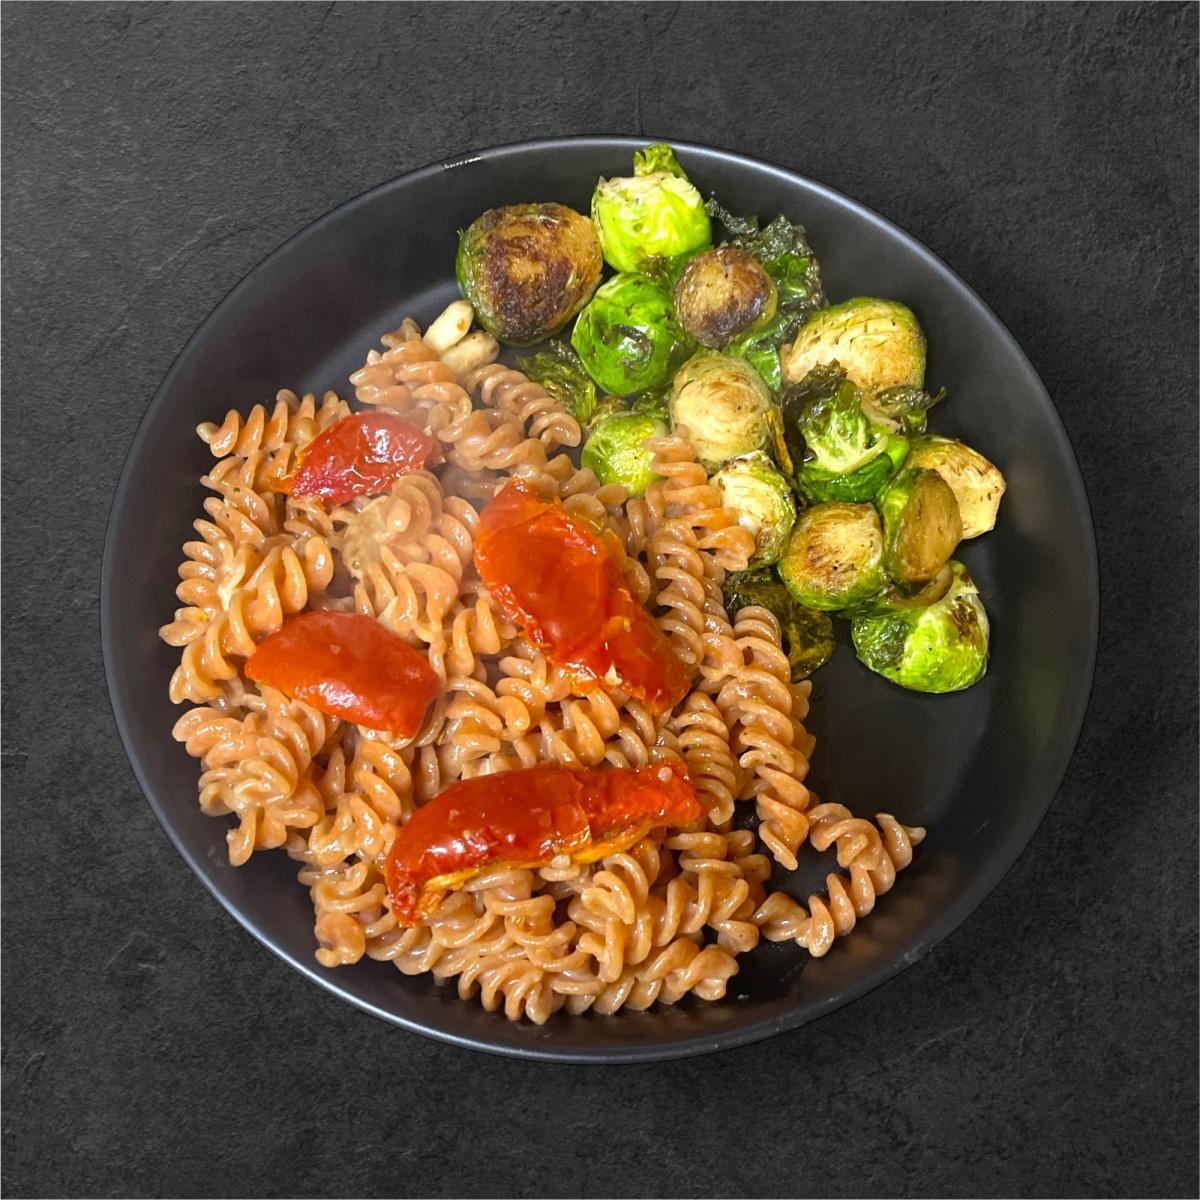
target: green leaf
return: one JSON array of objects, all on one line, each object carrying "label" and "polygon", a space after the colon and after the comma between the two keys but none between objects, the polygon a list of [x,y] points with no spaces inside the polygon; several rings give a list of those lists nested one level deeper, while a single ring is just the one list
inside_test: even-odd
[{"label": "green leaf", "polygon": [[551,341],[540,351],[517,359],[517,367],[545,389],[547,393],[565,407],[580,423],[585,424],[592,419],[597,402],[596,387],[573,348],[563,341]]},{"label": "green leaf", "polygon": [[643,176],[656,173],[666,173],[686,180],[686,174],[672,148],[665,143],[657,143],[635,152],[633,159],[635,176]]}]

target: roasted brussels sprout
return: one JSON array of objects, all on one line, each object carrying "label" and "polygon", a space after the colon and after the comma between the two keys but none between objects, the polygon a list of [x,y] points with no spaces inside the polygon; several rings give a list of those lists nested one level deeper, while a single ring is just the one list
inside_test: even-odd
[{"label": "roasted brussels sprout", "polygon": [[781,398],[783,433],[801,492],[816,502],[835,501],[860,502],[871,500],[904,460],[909,446],[906,439],[871,423],[863,409],[859,390],[836,365],[812,369],[800,383],[787,386]]},{"label": "roasted brussels sprout", "polygon": [[721,492],[726,506],[735,510],[740,524],[755,536],[756,548],[751,565],[768,565],[777,561],[786,545],[796,518],[796,506],[789,483],[775,468],[770,458],[760,450],[731,460],[711,478]]},{"label": "roasted brussels sprout", "polygon": [[989,642],[989,621],[977,589],[963,564],[951,561],[952,582],[941,598],[923,608],[905,608],[875,615],[855,616],[851,624],[852,639],[859,659],[873,671],[905,688],[933,694],[959,691],[974,684],[986,671]]},{"label": "roasted brussels sprout", "polygon": [[749,253],[760,263],[776,286],[778,311],[734,337],[725,348],[726,353],[751,362],[774,392],[780,390],[782,383],[779,349],[794,338],[807,317],[824,304],[819,265],[807,241],[804,229],[780,215],[760,231],[756,217],[738,217],[728,212],[715,200],[709,200],[708,210],[732,236],[726,245]]},{"label": "roasted brussels sprout", "polygon": [[592,220],[559,203],[517,205],[489,210],[476,219],[460,237],[455,270],[461,290],[474,307],[481,326],[500,341],[515,345],[535,343],[560,330],[586,303],[599,284],[602,268],[600,244]]},{"label": "roasted brussels sprout", "polygon": [[933,395],[920,388],[899,386],[885,389],[862,401],[864,410],[872,422],[893,431],[913,436],[923,433],[927,426],[927,411],[945,399],[945,388]]},{"label": "roasted brussels sprout", "polygon": [[795,382],[802,380],[815,367],[837,362],[851,380],[870,398],[885,389],[896,387],[922,388],[924,380],[926,349],[925,338],[913,312],[895,301],[860,297],[821,310],[809,317],[790,346],[780,352],[784,380]]},{"label": "roasted brussels sprout", "polygon": [[1000,470],[977,451],[957,440],[928,435],[913,442],[909,462],[911,466],[934,470],[949,485],[956,499],[962,523],[962,538],[969,539],[989,531],[994,527],[1000,502],[1006,488],[1006,482]]},{"label": "roasted brussels sprout", "polygon": [[727,575],[724,586],[724,597],[728,613],[733,618],[741,608],[751,605],[761,606],[770,610],[780,623],[785,651],[789,660],[792,682],[800,682],[829,660],[837,645],[832,621],[826,613],[807,608],[797,603],[769,569],[761,568]]},{"label": "roasted brussels sprout", "polygon": [[763,448],[769,437],[768,415],[772,407],[771,394],[757,372],[744,361],[714,354],[700,354],[691,359],[675,374],[669,405],[672,427],[686,426],[700,462],[712,473],[730,459]]},{"label": "roasted brussels sprout", "polygon": [[675,259],[711,246],[711,224],[700,193],[688,180],[670,148],[660,144],[635,154],[635,176],[599,180],[591,201],[591,214],[598,231],[604,260],[621,273],[639,271],[651,260]]},{"label": "roasted brussels sprout", "polygon": [[602,484],[620,484],[633,496],[641,496],[656,477],[652,469],[652,455],[645,447],[645,440],[667,434],[667,423],[651,414],[633,411],[606,411],[597,418],[588,434],[581,456],[582,465],[591,469]]},{"label": "roasted brussels sprout", "polygon": [[694,347],[677,323],[669,295],[642,274],[619,274],[608,280],[579,315],[570,340],[591,377],[605,390],[624,397],[665,384]]},{"label": "roasted brussels sprout", "polygon": [[834,611],[853,607],[880,591],[885,581],[883,566],[884,538],[878,515],[872,505],[834,502],[816,505],[800,513],[791,537],[778,565],[780,576],[791,595],[798,603],[813,609]]},{"label": "roasted brussels sprout", "polygon": [[735,335],[757,324],[769,321],[776,311],[777,290],[770,276],[751,254],[735,247],[721,247],[698,255],[686,264],[674,288],[674,304],[681,326],[700,344],[710,348],[720,348]]},{"label": "roasted brussels sprout", "polygon": [[552,340],[544,350],[517,359],[516,364],[519,369],[544,388],[547,393],[560,403],[580,422],[585,424],[592,419],[597,403],[596,387],[575,351],[565,342]]},{"label": "roasted brussels sprout", "polygon": [[904,589],[913,589],[929,582],[948,561],[962,538],[962,525],[954,493],[936,471],[919,468],[907,468],[884,488],[877,500],[885,534],[885,566],[892,579]]}]

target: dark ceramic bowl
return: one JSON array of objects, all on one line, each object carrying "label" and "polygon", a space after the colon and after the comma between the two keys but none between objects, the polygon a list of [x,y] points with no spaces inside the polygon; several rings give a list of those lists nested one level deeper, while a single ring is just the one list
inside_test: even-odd
[{"label": "dark ceramic bowl", "polygon": [[[200,476],[210,458],[193,431],[196,424],[270,398],[278,388],[349,391],[345,377],[406,313],[425,323],[457,294],[452,271],[457,232],[486,208],[520,201],[557,199],[585,212],[596,177],[628,173],[637,140],[577,137],[498,148],[428,167],[375,188],[313,223],[250,272],[200,327],[165,377],[133,442],[116,494],[105,548],[102,601],[104,655],[114,711],[131,762],[150,804],[187,863],[250,934],[309,978],[380,1018],[461,1045],[535,1058],[616,1062],[697,1054],[760,1039],[802,1024],[869,991],[917,960],[969,916],[1015,861],[1053,799],[1073,751],[1092,680],[1099,611],[1094,536],[1078,466],[1056,411],[1022,350],[980,298],[934,255],[891,223],[831,189],[771,165],[700,146],[679,146],[682,162],[699,187],[738,211],[788,215],[806,225],[834,300],[862,294],[898,298],[914,308],[928,336],[930,385],[949,388],[950,400],[933,413],[936,431],[962,437],[997,463],[1009,481],[997,529],[959,551],[981,588],[994,627],[990,668],[982,683],[960,694],[935,698],[906,692],[865,671],[845,645],[815,679],[811,724],[818,740],[810,781],[821,796],[868,814],[883,809],[930,829],[913,865],[862,926],[820,961],[791,946],[765,945],[743,958],[726,1000],[609,1017],[558,1015],[542,1028],[509,1022],[431,982],[371,961],[329,972],[314,962],[311,906],[286,855],[262,853],[241,869],[227,863],[223,823],[202,816],[195,801],[197,765],[169,735],[178,713],[166,699],[177,652],[159,642],[155,630],[170,617],[180,545],[201,508]],[[792,881],[802,895],[827,867],[815,865]]]}]

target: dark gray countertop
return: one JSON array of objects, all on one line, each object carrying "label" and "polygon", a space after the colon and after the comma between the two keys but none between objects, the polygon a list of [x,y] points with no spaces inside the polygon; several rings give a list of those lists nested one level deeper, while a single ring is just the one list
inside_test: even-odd
[{"label": "dark gray countertop", "polygon": [[[691,1195],[1195,1195],[1197,1190],[1196,6],[1183,4],[1010,6],[590,5],[7,6],[3,7],[4,471],[3,1187],[6,1195]],[[886,987],[796,1033],[708,1059],[620,1069],[538,1066],[460,1051],[388,1028],[309,985],[240,931],[174,853],[135,786],[108,709],[98,641],[98,566],[111,492],[137,420],[178,349],[226,290],[283,239],[343,199],[419,164],[500,141],[570,132],[642,133],[704,141],[774,160],[848,192],[924,240],[990,301],[1039,369],[1070,431],[1092,496],[1103,574],[1101,653],[1089,718],[1064,787],[1027,852],[981,910],[934,952]]]}]

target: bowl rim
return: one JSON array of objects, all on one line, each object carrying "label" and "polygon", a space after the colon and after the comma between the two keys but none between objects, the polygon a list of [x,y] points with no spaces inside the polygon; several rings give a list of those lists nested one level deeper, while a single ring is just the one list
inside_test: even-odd
[{"label": "bowl rim", "polygon": [[[900,226],[838,189],[767,160],[705,144],[670,138],[621,135],[575,135],[518,140],[442,158],[381,182],[328,209],[268,253],[224,294],[181,347],[149,402],[126,451],[106,523],[100,583],[100,626],[103,662],[110,705],[125,752],[145,799],[179,854],[228,913],[261,944],[308,979],[369,1014],[403,1029],[459,1047],[528,1060],[598,1064],[624,1064],[692,1057],[752,1043],[803,1026],[878,988],[918,961],[967,920],[1009,872],[1028,845],[1060,789],[1074,756],[1094,689],[1101,597],[1094,521],[1082,470],[1061,416],[1028,356],[989,304],[938,255]],[[669,1042],[649,1041],[612,1047],[494,1042],[403,1015],[363,998],[311,958],[301,958],[265,934],[201,866],[201,854],[188,845],[151,783],[127,715],[127,699],[112,638],[116,543],[134,484],[132,465],[141,459],[153,416],[166,404],[186,358],[226,306],[279,259],[322,233],[325,226],[397,187],[407,187],[444,172],[515,155],[542,154],[569,147],[596,151],[637,149],[656,141],[668,141],[677,151],[776,176],[781,182],[814,192],[900,241],[964,299],[980,308],[1015,361],[1026,372],[1035,399],[1048,421],[1086,532],[1084,545],[1086,610],[1079,615],[1085,625],[1087,657],[1082,676],[1087,686],[1076,690],[1053,763],[1041,801],[957,898],[932,917],[908,952],[883,961],[851,985],[810,1005],[748,1023],[728,1032],[704,1032]]]}]

